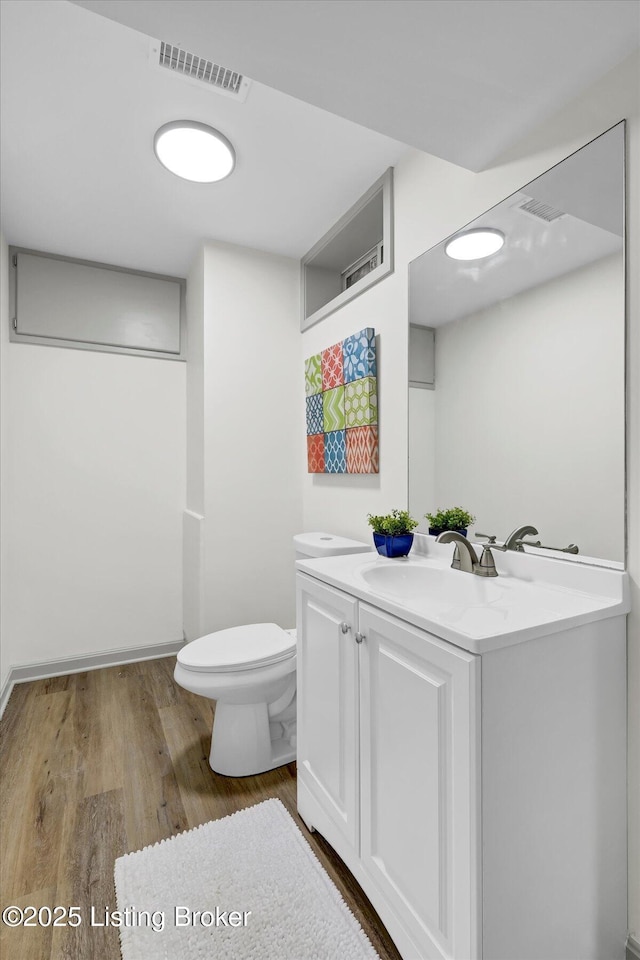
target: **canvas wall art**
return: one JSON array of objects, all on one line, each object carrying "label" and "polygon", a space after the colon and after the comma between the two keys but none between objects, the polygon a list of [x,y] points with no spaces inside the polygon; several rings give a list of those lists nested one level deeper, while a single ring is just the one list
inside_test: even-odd
[{"label": "canvas wall art", "polygon": [[309,473],[346,473],[365,474],[378,473],[379,465],[378,439],[377,372],[375,333],[374,328],[367,328],[305,360],[307,460]]}]

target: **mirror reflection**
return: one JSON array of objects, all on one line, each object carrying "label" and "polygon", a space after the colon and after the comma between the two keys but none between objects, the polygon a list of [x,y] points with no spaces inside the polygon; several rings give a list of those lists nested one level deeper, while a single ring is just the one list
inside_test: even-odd
[{"label": "mirror reflection", "polygon": [[[457,232],[456,236],[485,229],[505,243],[484,258],[456,259],[444,252],[450,237],[412,262],[409,269],[410,364],[409,369],[409,511],[416,517],[458,505],[477,517],[469,537],[479,532],[505,539],[512,530],[527,523],[536,527],[542,544],[559,547],[577,543],[580,556],[624,562],[624,168],[624,127],[622,122]],[[429,524],[423,520],[419,529],[425,533]]]}]

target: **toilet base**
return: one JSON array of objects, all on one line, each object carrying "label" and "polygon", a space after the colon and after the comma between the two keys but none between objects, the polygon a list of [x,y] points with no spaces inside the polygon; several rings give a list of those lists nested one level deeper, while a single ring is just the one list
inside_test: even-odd
[{"label": "toilet base", "polygon": [[266,703],[239,704],[217,701],[214,720],[209,765],[213,771],[224,776],[237,777],[256,775],[286,764],[296,759],[295,739],[293,747],[289,739],[282,737],[272,740],[269,734],[270,720]]}]

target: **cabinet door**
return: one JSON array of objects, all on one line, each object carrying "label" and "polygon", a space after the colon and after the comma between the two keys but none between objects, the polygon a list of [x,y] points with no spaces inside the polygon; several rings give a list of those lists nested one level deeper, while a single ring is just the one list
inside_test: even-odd
[{"label": "cabinet door", "polygon": [[426,958],[454,957],[474,958],[478,956],[478,875],[476,778],[478,718],[479,658],[362,604],[360,608],[361,658],[361,855],[364,868]]},{"label": "cabinet door", "polygon": [[[312,822],[340,852],[341,846],[327,823],[356,851],[358,847],[359,816],[358,720],[359,699],[358,692],[357,645],[354,638],[357,627],[357,601],[304,575],[297,574],[297,729],[298,779],[320,805],[323,815],[322,822]],[[306,820],[304,808],[299,811]]]}]

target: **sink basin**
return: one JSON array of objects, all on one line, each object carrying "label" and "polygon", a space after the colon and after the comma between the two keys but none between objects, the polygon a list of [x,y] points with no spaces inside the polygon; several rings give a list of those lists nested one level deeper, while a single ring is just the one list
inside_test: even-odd
[{"label": "sink basin", "polygon": [[[445,639],[454,639],[449,630],[456,630],[458,642],[463,637],[483,638],[519,632],[544,623],[554,623],[594,609],[600,601],[575,592],[558,590],[545,583],[525,582],[510,576],[487,578],[452,569],[449,563],[421,558],[402,560],[365,560],[363,556],[354,572],[363,592],[391,605],[389,609],[420,618],[412,621],[432,629],[436,626],[446,629]],[[476,652],[481,648],[464,644]]]},{"label": "sink basin", "polygon": [[469,605],[490,603],[500,599],[504,591],[500,586],[491,580],[425,563],[413,565],[411,562],[394,561],[383,565],[375,564],[361,569],[360,574],[368,587],[376,592],[404,600],[427,598],[439,605]]}]

